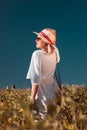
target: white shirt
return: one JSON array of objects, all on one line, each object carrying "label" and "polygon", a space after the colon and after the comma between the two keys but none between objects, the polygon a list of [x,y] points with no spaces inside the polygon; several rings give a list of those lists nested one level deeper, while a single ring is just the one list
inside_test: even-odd
[{"label": "white shirt", "polygon": [[34,83],[39,85],[38,91],[36,96],[36,100],[38,108],[39,108],[39,106],[43,105],[45,108],[49,103],[50,99],[52,99],[54,97],[55,93],[56,89],[57,91],[58,86],[56,82],[53,77],[54,77],[54,73],[56,68],[56,65],[60,60],[59,52],[57,48],[56,48],[54,53],[53,53],[49,55],[44,51],[42,50],[37,50],[33,52],[29,68],[27,75],[27,77],[26,78],[31,80],[32,84]]}]

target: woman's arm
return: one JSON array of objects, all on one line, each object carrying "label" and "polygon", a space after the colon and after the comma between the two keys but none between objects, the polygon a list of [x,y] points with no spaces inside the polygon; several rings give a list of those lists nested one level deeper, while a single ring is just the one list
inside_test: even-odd
[{"label": "woman's arm", "polygon": [[32,102],[35,103],[35,97],[38,91],[38,88],[39,86],[35,84],[32,84],[32,85],[31,98]]}]

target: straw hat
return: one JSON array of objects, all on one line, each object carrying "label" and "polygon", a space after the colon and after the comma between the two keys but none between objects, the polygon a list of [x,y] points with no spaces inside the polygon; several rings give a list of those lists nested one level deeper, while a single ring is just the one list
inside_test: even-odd
[{"label": "straw hat", "polygon": [[44,29],[40,32],[39,33],[37,32],[32,32],[35,33],[39,38],[40,36],[42,40],[47,43],[51,45],[55,48],[56,40],[56,30],[50,28],[46,28]]}]

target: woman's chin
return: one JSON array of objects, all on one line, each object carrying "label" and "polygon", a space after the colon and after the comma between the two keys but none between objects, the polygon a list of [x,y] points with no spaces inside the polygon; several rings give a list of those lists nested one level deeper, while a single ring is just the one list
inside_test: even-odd
[{"label": "woman's chin", "polygon": [[36,44],[36,48],[39,48],[38,44],[37,46]]}]

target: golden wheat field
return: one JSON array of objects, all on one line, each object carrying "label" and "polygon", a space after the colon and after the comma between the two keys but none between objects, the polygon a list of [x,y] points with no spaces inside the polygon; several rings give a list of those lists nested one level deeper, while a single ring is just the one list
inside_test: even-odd
[{"label": "golden wheat field", "polygon": [[[46,120],[39,119],[39,115],[38,114],[34,115],[34,117],[31,116],[30,101],[30,96],[31,90],[29,89],[1,89],[0,92],[0,130],[87,130],[87,87],[74,85],[75,86],[70,85],[66,85],[68,86],[64,87],[64,95],[61,95],[59,88],[58,91],[55,93],[56,97],[54,100],[54,105],[49,105],[48,108],[48,113],[45,119]],[[35,121],[35,119],[38,119],[38,122]]]}]

